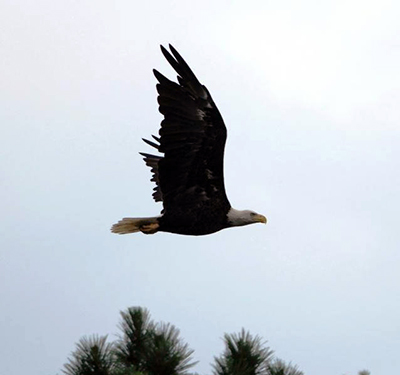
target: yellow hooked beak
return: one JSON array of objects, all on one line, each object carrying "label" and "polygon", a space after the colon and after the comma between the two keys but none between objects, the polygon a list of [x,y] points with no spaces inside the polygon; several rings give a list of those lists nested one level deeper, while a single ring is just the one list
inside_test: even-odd
[{"label": "yellow hooked beak", "polygon": [[266,224],[267,222],[267,218],[264,216],[260,214],[259,214],[255,216],[255,221],[258,222]]}]

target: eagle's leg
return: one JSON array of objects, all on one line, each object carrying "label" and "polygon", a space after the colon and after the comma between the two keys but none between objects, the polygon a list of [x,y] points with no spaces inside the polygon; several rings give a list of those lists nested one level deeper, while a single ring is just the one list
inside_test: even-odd
[{"label": "eagle's leg", "polygon": [[157,223],[149,223],[151,224],[147,224],[140,226],[140,231],[145,234],[153,234],[157,232],[159,228],[159,224]]}]

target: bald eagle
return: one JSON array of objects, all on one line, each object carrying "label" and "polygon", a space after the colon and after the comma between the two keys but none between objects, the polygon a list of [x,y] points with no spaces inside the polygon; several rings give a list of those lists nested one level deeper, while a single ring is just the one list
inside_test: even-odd
[{"label": "bald eagle", "polygon": [[151,167],[152,179],[156,184],[153,195],[154,201],[163,203],[163,210],[158,217],[132,218],[124,218],[112,226],[111,231],[118,234],[141,232],[149,235],[159,231],[187,235],[207,235],[229,227],[240,226],[259,222],[266,223],[265,216],[249,210],[237,210],[231,207],[225,191],[223,171],[224,150],[227,134],[226,128],[219,111],[206,87],[200,83],[188,65],[174,47],[169,45],[171,53],[161,46],[161,51],[166,59],[178,74],[178,83],[171,81],[156,70],[152,70],[158,82],[157,86],[159,110],[164,117],[159,132],[159,137],[153,135],[154,142],[143,138],[143,141],[157,150],[163,156],[141,153],[147,166]]}]

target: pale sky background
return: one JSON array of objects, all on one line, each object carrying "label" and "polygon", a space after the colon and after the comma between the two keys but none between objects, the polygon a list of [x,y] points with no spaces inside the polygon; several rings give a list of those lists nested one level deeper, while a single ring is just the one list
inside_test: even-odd
[{"label": "pale sky background", "polygon": [[[85,334],[116,334],[120,311],[130,306],[147,306],[155,320],[170,322],[180,328],[182,337],[195,351],[195,359],[200,361],[194,370],[203,375],[210,375],[212,358],[223,351],[223,332],[237,332],[243,327],[265,338],[278,357],[296,364],[307,375],[351,375],[366,367],[374,375],[394,374],[400,367],[400,193],[400,6],[398,1],[179,1],[98,1],[2,0],[0,6],[0,156],[1,179],[0,266],[0,373],[6,375],[53,375],[59,372],[76,343]],[[234,208],[255,210],[268,216],[268,226],[257,225],[228,230],[204,237],[187,237],[168,234],[116,236],[108,232],[111,225],[122,217],[157,215],[162,207],[151,199],[150,172],[137,152],[150,150],[140,139],[158,131],[161,115],[157,112],[154,67],[173,79],[175,75],[158,48],[160,44],[174,44],[212,94],[229,128],[225,162],[227,192]]]}]

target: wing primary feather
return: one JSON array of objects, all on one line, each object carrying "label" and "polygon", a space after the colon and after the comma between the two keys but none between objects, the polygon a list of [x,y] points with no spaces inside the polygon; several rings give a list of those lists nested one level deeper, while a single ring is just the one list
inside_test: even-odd
[{"label": "wing primary feather", "polygon": [[151,159],[161,159],[162,157],[154,155],[153,155],[146,153],[140,152],[138,153],[144,157]]},{"label": "wing primary feather", "polygon": [[172,54],[166,50],[162,45],[161,50],[164,56],[170,64],[178,74],[178,82],[190,92],[196,96],[198,96],[203,99],[207,99],[207,93],[202,85],[186,62],[172,45],[169,45],[171,50]]},{"label": "wing primary feather", "polygon": [[158,145],[155,143],[149,140],[142,138],[143,141],[147,144],[153,147],[158,150],[159,150],[159,145]]},{"label": "wing primary feather", "polygon": [[181,69],[179,65],[179,64],[169,52],[161,45],[161,50],[164,56],[170,64],[176,71],[179,74],[181,74]]},{"label": "wing primary feather", "polygon": [[[201,85],[197,78],[189,66],[186,62],[174,47],[170,44],[169,43],[169,47],[172,53],[179,65],[180,71],[184,72],[185,74],[190,76],[190,78],[194,80],[197,84],[201,86]],[[186,75],[184,74],[178,73],[182,76]]]},{"label": "wing primary feather", "polygon": [[153,73],[158,81],[162,84],[175,84],[176,86],[176,83],[170,80],[162,74],[155,69],[153,69]]},{"label": "wing primary feather", "polygon": [[154,135],[152,135],[152,138],[158,142],[160,143],[160,138]]}]

